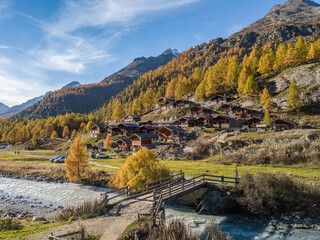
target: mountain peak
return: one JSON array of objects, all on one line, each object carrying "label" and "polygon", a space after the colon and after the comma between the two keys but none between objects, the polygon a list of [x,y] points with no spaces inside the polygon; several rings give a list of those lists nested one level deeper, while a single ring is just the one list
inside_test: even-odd
[{"label": "mountain peak", "polygon": [[78,81],[73,81],[69,83],[61,88],[62,89],[68,88],[69,87],[73,87],[81,85]]},{"label": "mountain peak", "polygon": [[179,53],[177,49],[173,49],[169,48],[168,49],[164,51],[161,55],[174,55],[172,56],[176,57],[180,54]]},{"label": "mountain peak", "polygon": [[269,26],[282,25],[291,25],[309,23],[307,24],[318,23],[320,20],[320,4],[310,0],[289,0],[282,4],[274,6],[266,16],[245,28],[244,30],[251,30],[249,31],[255,30],[259,28],[264,28]]}]

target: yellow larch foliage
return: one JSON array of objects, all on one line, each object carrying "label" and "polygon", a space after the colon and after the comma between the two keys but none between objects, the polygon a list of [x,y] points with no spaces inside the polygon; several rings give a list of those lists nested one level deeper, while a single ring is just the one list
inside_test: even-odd
[{"label": "yellow larch foliage", "polygon": [[154,153],[147,149],[141,149],[134,155],[128,157],[128,158],[115,176],[113,180],[114,186],[119,188],[127,186],[131,187],[140,185],[149,182],[154,181],[161,178],[169,176],[170,170],[165,166],[161,164]]}]

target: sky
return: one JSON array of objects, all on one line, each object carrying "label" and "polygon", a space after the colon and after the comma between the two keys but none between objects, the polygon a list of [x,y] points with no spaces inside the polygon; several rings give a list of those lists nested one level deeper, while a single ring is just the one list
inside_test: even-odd
[{"label": "sky", "polygon": [[156,56],[169,48],[176,49],[180,52],[199,44],[209,41],[218,37],[226,38],[251,23],[263,17],[274,5],[282,3],[286,0],[154,0],[0,0],[0,102],[10,106],[23,103],[29,99],[39,96],[49,91],[58,89],[72,81],[78,81],[82,84],[99,82],[109,75],[123,68],[137,57],[144,56]]}]

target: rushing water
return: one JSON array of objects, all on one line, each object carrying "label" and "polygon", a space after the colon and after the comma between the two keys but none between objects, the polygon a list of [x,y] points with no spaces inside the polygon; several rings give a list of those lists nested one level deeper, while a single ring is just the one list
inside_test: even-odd
[{"label": "rushing water", "polygon": [[71,183],[54,183],[42,182],[20,179],[15,179],[3,177],[0,177],[0,196],[4,196],[8,199],[13,199],[16,201],[20,200],[34,204],[54,207],[58,207],[60,206],[65,207],[68,205],[75,205],[84,201],[89,200],[100,199],[100,194],[105,191],[110,189],[77,184]]},{"label": "rushing water", "polygon": [[232,214],[216,216],[202,215],[198,214],[190,207],[180,205],[166,204],[166,211],[165,209],[167,223],[173,219],[181,219],[184,223],[190,227],[193,232],[198,232],[199,234],[203,234],[207,225],[214,220],[221,227],[224,232],[230,233],[234,240],[260,240],[264,239],[269,240],[320,240],[320,232],[314,229],[294,229],[287,224],[272,222],[266,222],[260,219],[255,219],[238,214]]}]

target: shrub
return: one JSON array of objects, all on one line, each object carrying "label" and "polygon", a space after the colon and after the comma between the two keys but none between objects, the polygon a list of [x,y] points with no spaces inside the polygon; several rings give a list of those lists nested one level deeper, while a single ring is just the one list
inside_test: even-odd
[{"label": "shrub", "polygon": [[314,186],[307,184],[298,183],[288,176],[283,174],[259,173],[256,175],[246,174],[242,176],[239,183],[236,188],[237,192],[237,199],[238,203],[251,212],[255,214],[269,215],[289,214],[298,211],[306,211],[306,214],[311,214],[311,210],[319,209],[320,206],[318,200],[320,197],[319,185]]},{"label": "shrub", "polygon": [[149,182],[154,181],[161,178],[169,176],[170,172],[168,168],[160,163],[155,154],[149,150],[145,149],[141,149],[134,155],[128,157],[128,158],[120,169],[118,173],[113,180],[113,184],[117,187],[122,187],[127,186],[131,187],[140,185]]},{"label": "shrub", "polygon": [[22,225],[18,221],[11,219],[13,218],[8,217],[4,219],[0,219],[0,231],[7,231],[14,230],[18,230],[22,228]]}]

